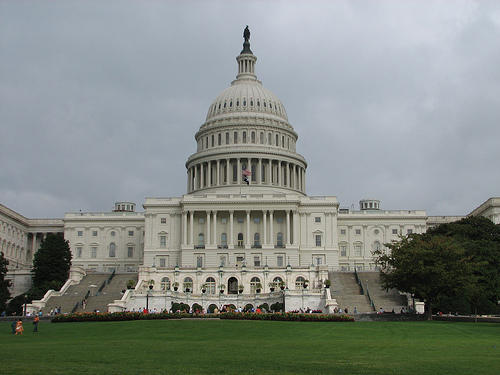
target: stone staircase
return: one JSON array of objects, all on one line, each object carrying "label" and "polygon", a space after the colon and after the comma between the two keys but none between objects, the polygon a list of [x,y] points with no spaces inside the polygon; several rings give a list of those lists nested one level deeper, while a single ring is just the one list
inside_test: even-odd
[{"label": "stone staircase", "polygon": [[123,291],[126,290],[126,285],[128,280],[134,280],[136,283],[138,280],[138,273],[126,273],[124,274],[115,274],[115,275],[109,284],[105,286],[99,295],[92,296],[88,298],[87,303],[85,310],[80,307],[76,312],[91,312],[95,310],[99,310],[101,312],[107,312],[107,305],[115,300],[121,299],[123,295]]},{"label": "stone staircase", "polygon": [[98,295],[97,290],[109,277],[111,273],[89,273],[78,284],[70,286],[62,296],[53,296],[47,301],[43,310],[43,314],[48,314],[53,308],[61,307],[61,314],[70,313],[77,303],[81,302],[90,290],[91,294],[87,299],[86,309],[84,311],[81,306],[75,312],[90,312],[97,308],[102,312],[107,312],[107,305],[116,299],[120,299],[122,295],[122,290],[126,289],[126,282],[131,279],[137,281],[139,277],[137,273],[116,274],[108,285],[107,284]]},{"label": "stone staircase", "polygon": [[385,312],[390,312],[394,309],[395,313],[399,313],[404,306],[405,309],[408,305],[407,298],[399,293],[396,289],[391,289],[387,291],[381,289],[380,277],[378,272],[358,272],[358,275],[363,284],[363,287],[368,289],[370,296],[378,312],[381,306]]},{"label": "stone staircase", "polygon": [[366,295],[361,294],[361,289],[358,284],[354,273],[350,272],[329,272],[329,278],[332,283],[330,289],[331,297],[337,300],[338,307],[344,311],[346,307],[347,307],[350,314],[354,313],[354,308],[356,307],[358,313],[372,313],[374,312]]},{"label": "stone staircase", "polygon": [[[92,289],[96,291],[101,284],[109,277],[110,273],[89,273],[78,284],[70,286],[62,296],[53,296],[47,301],[43,310],[43,314],[48,314],[53,309],[57,307],[61,307],[61,313],[70,313],[75,306],[77,302],[81,302],[85,297],[88,291]],[[96,287],[91,288],[90,285],[96,285]]]}]

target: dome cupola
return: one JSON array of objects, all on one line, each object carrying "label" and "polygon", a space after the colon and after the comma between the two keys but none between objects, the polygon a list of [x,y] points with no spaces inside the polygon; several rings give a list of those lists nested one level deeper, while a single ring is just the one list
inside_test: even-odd
[{"label": "dome cupola", "polygon": [[[291,189],[305,194],[305,171],[307,164],[304,158],[296,152],[297,134],[289,123],[285,108],[277,96],[263,86],[256,76],[255,69],[257,58],[250,49],[250,32],[247,25],[243,34],[244,40],[243,49],[236,59],[238,66],[238,73],[231,86],[222,91],[210,105],[205,122],[196,134],[197,152],[190,157],[186,164],[188,171],[188,193],[202,190],[224,187],[226,193],[229,187],[239,186],[242,180],[249,185],[255,182],[253,188]],[[245,168],[250,173],[242,178],[241,173]]]}]

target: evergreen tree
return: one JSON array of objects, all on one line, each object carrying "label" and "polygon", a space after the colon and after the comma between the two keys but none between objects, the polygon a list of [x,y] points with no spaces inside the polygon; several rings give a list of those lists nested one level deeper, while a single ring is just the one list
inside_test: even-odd
[{"label": "evergreen tree", "polygon": [[69,272],[71,265],[72,256],[68,241],[64,239],[63,234],[48,234],[41,244],[40,248],[35,254],[33,264],[33,286],[29,294],[31,299],[40,298],[50,289],[59,290],[69,277]]},{"label": "evergreen tree", "polygon": [[3,253],[0,253],[0,312],[6,311],[7,300],[11,299],[10,298],[10,291],[9,293],[10,280],[6,280],[6,275],[8,271],[7,265],[10,263],[6,260]]}]

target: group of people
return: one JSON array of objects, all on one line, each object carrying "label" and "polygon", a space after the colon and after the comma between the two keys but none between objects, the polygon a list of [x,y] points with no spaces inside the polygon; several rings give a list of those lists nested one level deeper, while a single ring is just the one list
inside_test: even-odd
[{"label": "group of people", "polygon": [[[13,334],[17,335],[21,335],[25,332],[24,331],[23,323],[21,319],[17,319],[19,320],[15,321],[11,324],[12,332]],[[35,313],[34,317],[33,322],[34,327],[33,332],[38,332],[39,315]]]},{"label": "group of people", "polygon": [[60,315],[61,313],[61,306],[57,307],[56,307],[50,310],[49,315]]},{"label": "group of people", "polygon": [[[337,313],[341,314],[343,313],[348,314],[349,312],[349,311],[348,307],[344,307],[346,308],[344,309],[338,307],[335,307],[334,309],[334,313],[337,314]],[[356,315],[357,311],[357,307],[354,307],[354,311],[353,311]]]}]

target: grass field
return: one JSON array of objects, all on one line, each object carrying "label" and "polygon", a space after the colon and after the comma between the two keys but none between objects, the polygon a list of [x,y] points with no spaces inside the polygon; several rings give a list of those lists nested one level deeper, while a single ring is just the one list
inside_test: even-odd
[{"label": "grass field", "polygon": [[454,374],[500,374],[500,324],[479,323],[411,322],[299,323],[295,322],[192,320],[163,320],[159,321],[135,321],[100,323],[40,323],[38,333],[33,333],[31,324],[25,324],[24,336],[11,335],[10,323],[1,323],[0,343],[1,347],[0,374],[240,374]]}]

